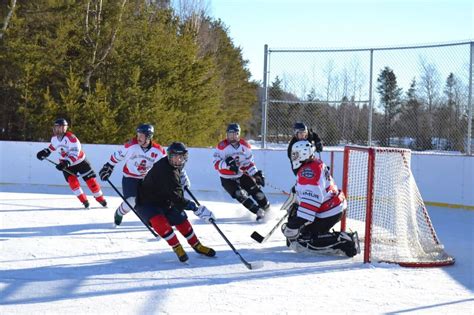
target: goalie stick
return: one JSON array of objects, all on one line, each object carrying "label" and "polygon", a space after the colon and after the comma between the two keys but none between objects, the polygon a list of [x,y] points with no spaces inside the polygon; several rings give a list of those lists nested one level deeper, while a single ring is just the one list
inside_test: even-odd
[{"label": "goalie stick", "polygon": [[295,202],[296,198],[295,194],[293,192],[289,193],[285,192],[289,197],[287,199],[280,209],[286,211],[285,215],[281,218],[273,228],[268,232],[266,236],[262,236],[262,235],[255,231],[251,234],[251,238],[258,242],[258,243],[262,243],[264,242],[271,237],[271,236],[275,231],[283,222],[288,216],[289,214],[288,210],[294,202]]},{"label": "goalie stick", "polygon": [[262,236],[262,235],[255,231],[251,234],[251,238],[258,242],[258,243],[262,243],[266,241],[274,232],[288,216],[288,211],[277,223],[270,231],[266,236]]}]

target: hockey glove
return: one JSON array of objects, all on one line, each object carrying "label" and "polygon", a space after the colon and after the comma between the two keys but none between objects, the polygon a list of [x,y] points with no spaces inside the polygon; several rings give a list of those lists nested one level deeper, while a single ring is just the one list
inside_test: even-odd
[{"label": "hockey glove", "polygon": [[180,184],[184,187],[190,188],[191,186],[189,177],[187,175],[186,171],[183,169],[180,174]]},{"label": "hockey glove", "polygon": [[114,167],[114,166],[107,162],[107,163],[104,164],[102,168],[99,172],[99,176],[102,181],[105,181],[109,179],[113,171]]},{"label": "hockey glove", "polygon": [[69,167],[71,163],[67,160],[62,160],[59,162],[60,163],[56,165],[56,169],[60,170],[61,171],[62,171],[68,167]]},{"label": "hockey glove", "polygon": [[239,172],[239,167],[238,167],[236,162],[234,158],[230,156],[226,158],[225,161],[229,169],[230,170],[236,174]]},{"label": "hockey glove", "polygon": [[191,200],[189,200],[185,207],[186,210],[190,210],[195,211],[198,209],[197,205]]},{"label": "hockey glove", "polygon": [[321,140],[317,133],[315,133],[311,128],[309,131],[311,139],[314,143],[315,147],[315,151],[318,152],[318,153],[323,151],[322,141]]},{"label": "hockey glove", "polygon": [[316,142],[315,145],[315,151],[318,152],[318,153],[323,151],[323,147],[321,142],[320,140]]},{"label": "hockey glove", "polygon": [[264,187],[265,185],[265,178],[261,170],[260,170],[254,174],[254,178],[256,183],[261,186]]},{"label": "hockey glove", "polygon": [[48,148],[46,148],[42,150],[37,153],[37,157],[39,160],[43,160],[48,157],[51,153],[51,150]]},{"label": "hockey glove", "polygon": [[215,220],[215,217],[213,213],[206,207],[202,205],[201,204],[194,212],[195,215],[204,220],[208,222]]}]

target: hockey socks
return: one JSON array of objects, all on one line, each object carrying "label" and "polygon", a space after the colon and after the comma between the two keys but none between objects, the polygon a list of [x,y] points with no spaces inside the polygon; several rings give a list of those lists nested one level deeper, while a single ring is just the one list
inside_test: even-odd
[{"label": "hockey socks", "polygon": [[87,197],[80,186],[80,185],[79,181],[77,177],[72,175],[67,178],[67,180],[69,185],[71,189],[76,196],[83,204],[85,208],[89,208],[89,203],[87,199]]},{"label": "hockey socks", "polygon": [[96,200],[104,207],[108,206],[107,205],[107,203],[100,188],[100,186],[97,182],[95,178],[90,178],[86,180],[86,183],[90,190],[93,194]]}]

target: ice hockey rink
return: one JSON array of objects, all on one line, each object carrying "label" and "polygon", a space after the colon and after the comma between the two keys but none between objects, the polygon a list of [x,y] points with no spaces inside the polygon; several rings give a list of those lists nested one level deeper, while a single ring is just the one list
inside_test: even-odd
[{"label": "ice hockey rink", "polygon": [[272,205],[271,213],[264,223],[256,223],[250,213],[222,193],[195,191],[197,198],[215,213],[218,225],[245,260],[261,268],[248,270],[212,225],[201,221],[190,212],[189,216],[197,234],[205,245],[213,247],[217,252],[217,258],[200,257],[179,237],[190,257],[188,265],[180,263],[165,241],[156,239],[131,212],[126,216],[122,225],[114,230],[112,223],[114,211],[121,201],[109,187],[105,189],[109,204],[107,209],[92,201],[90,210],[84,209],[67,187],[39,185],[1,184],[0,192],[0,314],[121,314],[212,313],[290,314],[303,313],[359,313],[474,314],[474,251],[474,211],[470,210],[429,207],[429,212],[436,231],[447,252],[457,259],[453,266],[434,268],[404,268],[397,265],[380,263],[363,264],[361,254],[351,258],[340,256],[320,256],[294,253],[286,247],[282,234],[278,230],[266,243],[260,244],[249,238],[253,230],[265,235],[283,214],[279,209],[285,197],[279,194],[269,194]]}]

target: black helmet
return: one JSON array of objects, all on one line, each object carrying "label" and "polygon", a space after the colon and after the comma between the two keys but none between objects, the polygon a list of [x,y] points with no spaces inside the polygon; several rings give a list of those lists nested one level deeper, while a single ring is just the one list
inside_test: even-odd
[{"label": "black helmet", "polygon": [[59,118],[55,120],[54,123],[55,126],[68,126],[68,123],[66,119],[62,118]]},{"label": "black helmet", "polygon": [[295,136],[298,132],[308,132],[308,128],[307,127],[304,123],[300,122],[296,122],[293,127]]},{"label": "black helmet", "polygon": [[141,124],[137,127],[136,131],[137,133],[141,133],[145,135],[146,137],[146,138],[150,139],[152,138],[154,133],[154,129],[153,125],[149,124]]},{"label": "black helmet", "polygon": [[184,154],[188,153],[188,151],[185,145],[181,142],[174,142],[170,144],[167,149],[167,154]]},{"label": "black helmet", "polygon": [[240,133],[241,129],[239,124],[237,123],[230,123],[227,127],[226,132],[232,132],[241,134]]},{"label": "black helmet", "polygon": [[[167,155],[169,163],[174,167],[181,169],[184,168],[185,163],[187,162],[188,156],[188,151],[184,143],[180,142],[173,142],[168,146],[167,151]],[[182,163],[178,164],[177,164],[172,161],[172,158],[178,155],[182,155],[183,157]]]}]

